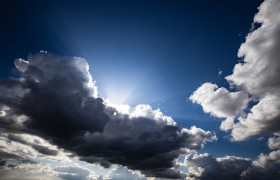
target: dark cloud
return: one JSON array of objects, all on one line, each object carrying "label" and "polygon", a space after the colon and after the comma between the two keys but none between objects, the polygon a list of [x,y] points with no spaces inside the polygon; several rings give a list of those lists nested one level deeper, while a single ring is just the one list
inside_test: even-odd
[{"label": "dark cloud", "polygon": [[257,159],[253,161],[251,159],[232,156],[228,156],[221,158],[215,158],[208,154],[207,153],[198,155],[194,154],[187,155],[184,162],[181,166],[188,168],[189,172],[187,179],[198,180],[210,180],[214,179],[217,180],[222,179],[234,180],[238,179],[245,180],[273,180],[280,179],[280,173],[279,169],[280,165],[280,150],[270,152],[268,155],[261,153]]},{"label": "dark cloud", "polygon": [[21,159],[22,157],[12,153],[10,153],[0,150],[0,158],[7,159]]},{"label": "dark cloud", "polygon": [[[185,153],[190,150],[197,150],[201,149],[206,141],[212,141],[216,139],[212,133],[195,127],[188,129],[183,128],[178,125],[169,117],[165,116],[158,110],[154,110],[148,105],[140,105],[136,107],[134,112],[130,114],[124,114],[120,112],[113,107],[107,106],[103,99],[97,96],[97,90],[88,71],[88,64],[84,59],[76,57],[62,57],[51,53],[42,52],[29,56],[27,61],[20,59],[15,60],[15,64],[19,72],[19,78],[4,79],[0,80],[0,103],[2,104],[0,117],[1,131],[9,133],[29,133],[40,137],[55,145],[68,151],[77,156],[82,160],[92,163],[98,163],[108,168],[112,163],[120,164],[134,170],[140,170],[145,176],[168,178],[180,178],[180,172],[175,169],[175,159],[181,154]],[[10,134],[9,138],[21,143],[29,145],[41,153],[48,155],[56,155],[57,152],[37,143],[31,143]]]},{"label": "dark cloud", "polygon": [[258,159],[253,162],[252,166],[242,173],[242,179],[247,180],[273,180],[280,179],[280,154],[280,150],[276,151],[274,151],[268,154],[269,155],[261,154],[259,155]]},{"label": "dark cloud", "polygon": [[186,156],[185,161],[183,166],[186,166],[189,170],[189,172],[188,177],[193,179],[204,180],[225,180],[223,179],[234,180],[241,179],[241,175],[244,170],[251,166],[252,161],[249,159],[236,157],[232,156],[228,156],[223,158],[214,158],[210,155],[206,153],[207,154],[193,155],[195,154],[188,155]]},{"label": "dark cloud", "polygon": [[6,160],[2,160],[0,157],[0,168],[4,166],[5,166],[7,161]]}]

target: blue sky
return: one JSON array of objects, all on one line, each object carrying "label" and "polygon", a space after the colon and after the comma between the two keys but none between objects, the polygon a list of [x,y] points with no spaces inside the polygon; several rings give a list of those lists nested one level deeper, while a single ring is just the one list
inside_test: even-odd
[{"label": "blue sky", "polygon": [[[2,25],[0,29],[0,68],[0,78],[5,79],[12,77],[31,77],[18,67],[25,68],[24,62],[19,62],[15,70],[14,59],[23,58],[30,62],[38,57],[59,59],[63,56],[68,56],[69,62],[76,61],[69,57],[81,57],[85,59],[89,67],[89,72],[83,69],[82,80],[91,74],[98,91],[98,97],[108,99],[115,104],[126,104],[130,106],[130,114],[138,104],[149,104],[153,110],[159,109],[166,116],[170,116],[182,128],[190,129],[192,125],[202,129],[205,133],[209,131],[215,135],[217,140],[203,139],[204,147],[196,149],[198,154],[209,153],[212,159],[229,156],[248,158],[256,161],[261,153],[268,154],[272,151],[268,143],[278,144],[270,138],[277,138],[278,124],[273,129],[273,124],[280,120],[266,120],[272,123],[262,126],[262,120],[252,113],[252,118],[248,116],[255,109],[264,114],[263,120],[271,114],[277,114],[277,102],[272,105],[276,110],[266,111],[255,106],[258,104],[275,102],[269,100],[268,94],[277,100],[279,88],[277,78],[278,64],[274,57],[251,56],[251,52],[255,52],[253,37],[248,38],[248,33],[255,31],[256,36],[262,40],[262,32],[258,33],[260,24],[268,21],[271,16],[259,15],[261,17],[253,23],[255,15],[259,12],[258,8],[263,1],[259,0],[233,1],[204,1],[200,0],[182,1],[28,1],[5,1],[1,2],[0,20]],[[54,134],[46,134],[45,129],[39,130],[41,126],[33,122],[36,114],[28,110],[28,114],[18,107],[13,112],[21,112],[29,118],[33,117],[30,133],[39,137],[60,148],[81,158],[86,155],[77,150],[70,149],[68,144],[60,145],[60,141],[55,138],[56,130],[50,130]],[[234,68],[236,64],[241,63],[244,57],[249,59],[245,62],[256,62],[250,59],[272,59],[266,71],[255,71],[265,73],[257,75],[250,80],[245,79],[255,73],[248,70],[248,76]],[[198,90],[207,82],[217,85],[216,91],[226,87],[226,92],[217,97],[213,95],[210,86],[207,93]],[[125,162],[115,163],[134,170],[140,170],[142,174],[163,178],[153,172],[141,171],[137,164],[131,168]],[[277,1],[269,0],[262,8],[263,15],[267,12],[266,5],[273,10],[277,11],[278,6],[273,9],[271,4],[277,4]],[[90,165],[76,159],[77,173],[83,173],[82,167]],[[191,156],[186,156],[186,168],[197,167]],[[261,84],[260,77],[269,78],[271,83],[255,86],[250,82],[255,82]],[[247,122],[253,124],[253,131],[241,128],[242,117],[249,128]],[[274,48],[269,46],[263,54],[271,54],[278,49],[276,42]],[[244,49],[243,55],[237,55],[240,47],[243,42],[249,44]],[[67,179],[65,174],[55,174],[56,178]],[[54,86],[51,92],[60,91],[61,86]],[[227,130],[222,130],[220,126],[223,121],[227,126]],[[8,105],[10,100],[1,100],[1,105]],[[5,133],[12,133],[5,129],[0,129],[4,134],[2,138],[6,138]],[[208,101],[199,97],[205,95],[212,98]],[[117,177],[117,165],[114,173],[110,173],[112,177]],[[58,168],[57,172],[67,172],[66,168]],[[44,56],[40,49],[53,54]],[[197,91],[198,98],[189,99]],[[132,175],[123,173],[127,179],[131,179]],[[224,121],[229,118],[233,118],[235,122]],[[60,74],[60,68],[57,67],[55,73]],[[236,95],[230,94],[236,92],[240,92],[236,100]],[[237,135],[246,130],[245,136]],[[232,74],[231,80],[224,78]],[[272,67],[269,75],[264,74]],[[129,118],[139,118],[137,114]],[[8,94],[1,92],[1,97]],[[261,123],[254,125],[251,121]],[[271,13],[272,21],[275,15]],[[245,95],[238,99],[240,94]],[[42,65],[39,69],[47,67]],[[270,88],[261,90],[266,86]],[[241,109],[242,103],[246,104]],[[234,99],[222,99],[226,97]],[[273,30],[278,31],[276,26]],[[71,69],[64,73],[69,73]],[[37,161],[42,161],[39,157]]]}]

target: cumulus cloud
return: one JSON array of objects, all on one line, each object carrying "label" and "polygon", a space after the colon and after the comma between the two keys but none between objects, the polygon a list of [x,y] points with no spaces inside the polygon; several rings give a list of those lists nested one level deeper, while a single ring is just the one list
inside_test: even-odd
[{"label": "cumulus cloud", "polygon": [[[251,137],[261,135],[271,134],[280,130],[280,100],[280,51],[280,3],[276,0],[266,0],[259,6],[259,11],[254,18],[254,23],[259,23],[262,25],[257,29],[253,30],[247,35],[246,40],[241,46],[238,52],[238,56],[244,60],[234,66],[232,75],[225,77],[232,89],[239,90],[236,92],[230,92],[224,88],[218,88],[215,84],[207,83],[198,88],[190,98],[193,102],[201,105],[204,111],[210,113],[214,116],[227,119],[221,125],[221,130],[232,130],[231,135],[235,141],[245,140]],[[247,115],[243,112],[249,101],[256,105],[248,107]],[[234,122],[235,118],[238,122]]]},{"label": "cumulus cloud", "polygon": [[278,133],[274,133],[275,137],[272,137],[268,139],[268,143],[267,143],[269,148],[272,149],[280,149],[280,132],[276,132]]},{"label": "cumulus cloud", "polygon": [[247,106],[249,99],[248,100],[248,95],[242,92],[230,92],[226,89],[224,88],[220,88],[215,84],[209,83],[205,83],[194,92],[190,97],[191,100],[195,103],[201,104],[203,108],[204,112],[209,113],[214,116],[222,118],[231,117],[233,117],[244,113],[243,111]]},{"label": "cumulus cloud", "polygon": [[248,96],[246,93],[242,92],[230,92],[226,89],[224,88],[220,88],[215,84],[209,83],[209,82],[204,84],[200,87],[190,96],[190,101],[191,99],[193,103],[197,103],[202,106],[205,113],[209,113],[213,116],[221,118],[226,118],[226,119],[223,123],[222,122],[221,129],[226,130],[231,129],[234,123],[234,117],[239,115],[243,115],[245,114],[243,110],[247,107],[249,100]]},{"label": "cumulus cloud", "polygon": [[[96,87],[89,72],[89,67],[85,59],[76,57],[62,57],[48,52],[42,52],[28,56],[28,60],[18,59],[14,61],[20,77],[0,80],[0,101],[1,105],[0,130],[8,135],[6,137],[14,143],[18,143],[22,146],[28,146],[31,152],[58,157],[58,149],[63,149],[82,160],[91,163],[96,163],[108,168],[112,164],[120,164],[132,170],[138,170],[143,174],[150,177],[179,178],[181,173],[175,167],[175,159],[180,155],[189,151],[199,151],[206,142],[216,140],[216,136],[212,133],[195,127],[188,129],[180,127],[172,118],[164,115],[159,109],[154,110],[148,105],[138,105],[130,114],[127,106],[117,106],[99,97]],[[26,140],[27,134],[38,137],[49,143],[40,143]],[[51,147],[50,144],[54,144],[56,148]]]},{"label": "cumulus cloud", "polygon": [[280,150],[279,150],[271,152],[267,155],[263,154],[260,154],[257,160],[255,160],[252,164],[252,166],[242,173],[242,179],[247,180],[253,179],[256,180],[271,180],[280,179],[280,174],[279,170],[280,164]]}]

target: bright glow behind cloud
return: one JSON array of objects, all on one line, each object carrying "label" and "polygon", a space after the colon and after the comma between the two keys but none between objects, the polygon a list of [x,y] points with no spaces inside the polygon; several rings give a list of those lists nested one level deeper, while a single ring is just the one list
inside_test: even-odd
[{"label": "bright glow behind cloud", "polygon": [[[6,79],[1,80],[0,91],[0,101],[3,106],[9,109],[1,108],[6,112],[1,114],[6,115],[0,117],[1,131],[13,134],[18,134],[27,133],[35,135],[47,140],[59,148],[71,153],[73,156],[77,156],[79,160],[102,165],[107,168],[112,164],[118,164],[126,167],[132,170],[138,170],[144,175],[150,177],[173,178],[180,178],[182,174],[176,167],[176,158],[189,151],[197,151],[201,149],[206,142],[217,140],[215,134],[195,127],[190,130],[181,127],[170,117],[164,115],[159,109],[155,110],[149,105],[139,105],[129,114],[129,105],[117,105],[112,103],[97,96],[97,89],[92,81],[88,65],[85,59],[74,57],[62,57],[51,53],[41,52],[30,56],[25,60],[16,60],[17,67],[20,72],[20,78]],[[30,146],[35,151],[55,156],[58,153],[50,149],[23,141],[19,136],[9,136],[14,141],[22,143]],[[15,91],[22,90],[23,94],[19,96]],[[25,117],[24,121],[20,121],[21,117]]]}]

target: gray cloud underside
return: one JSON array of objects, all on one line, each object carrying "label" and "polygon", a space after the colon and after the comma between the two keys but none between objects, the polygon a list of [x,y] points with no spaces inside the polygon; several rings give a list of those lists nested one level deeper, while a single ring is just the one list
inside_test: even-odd
[{"label": "gray cloud underside", "polygon": [[280,178],[280,174],[279,170],[280,164],[280,150],[271,152],[267,155],[261,154],[254,162],[250,159],[231,156],[227,156],[222,158],[215,158],[208,154],[190,155],[186,156],[183,166],[188,167],[190,173],[189,173],[186,180],[225,180],[223,179],[232,180],[275,180]]},{"label": "gray cloud underside", "polygon": [[0,101],[1,105],[0,114],[0,131],[10,134],[8,138],[14,141],[32,146],[34,149],[43,154],[50,155],[56,155],[58,152],[37,144],[31,144],[13,134],[30,134],[38,136],[78,157],[82,160],[91,163],[98,163],[105,167],[109,167],[113,163],[119,164],[127,167],[133,170],[139,170],[147,176],[155,177],[174,178],[180,178],[180,172],[175,169],[175,159],[181,154],[185,153],[190,150],[197,150],[201,149],[206,141],[212,141],[216,139],[214,135],[210,132],[194,127],[187,129],[182,128],[178,125],[169,117],[163,116],[161,112],[152,110],[148,105],[142,105],[138,110],[143,111],[142,115],[121,113],[114,108],[110,106],[105,105],[103,99],[97,96],[97,89],[94,84],[88,70],[89,68],[87,63],[84,59],[76,57],[62,57],[54,54],[43,52],[28,56],[28,60],[18,59],[14,62],[19,72],[19,77],[0,80]]}]

